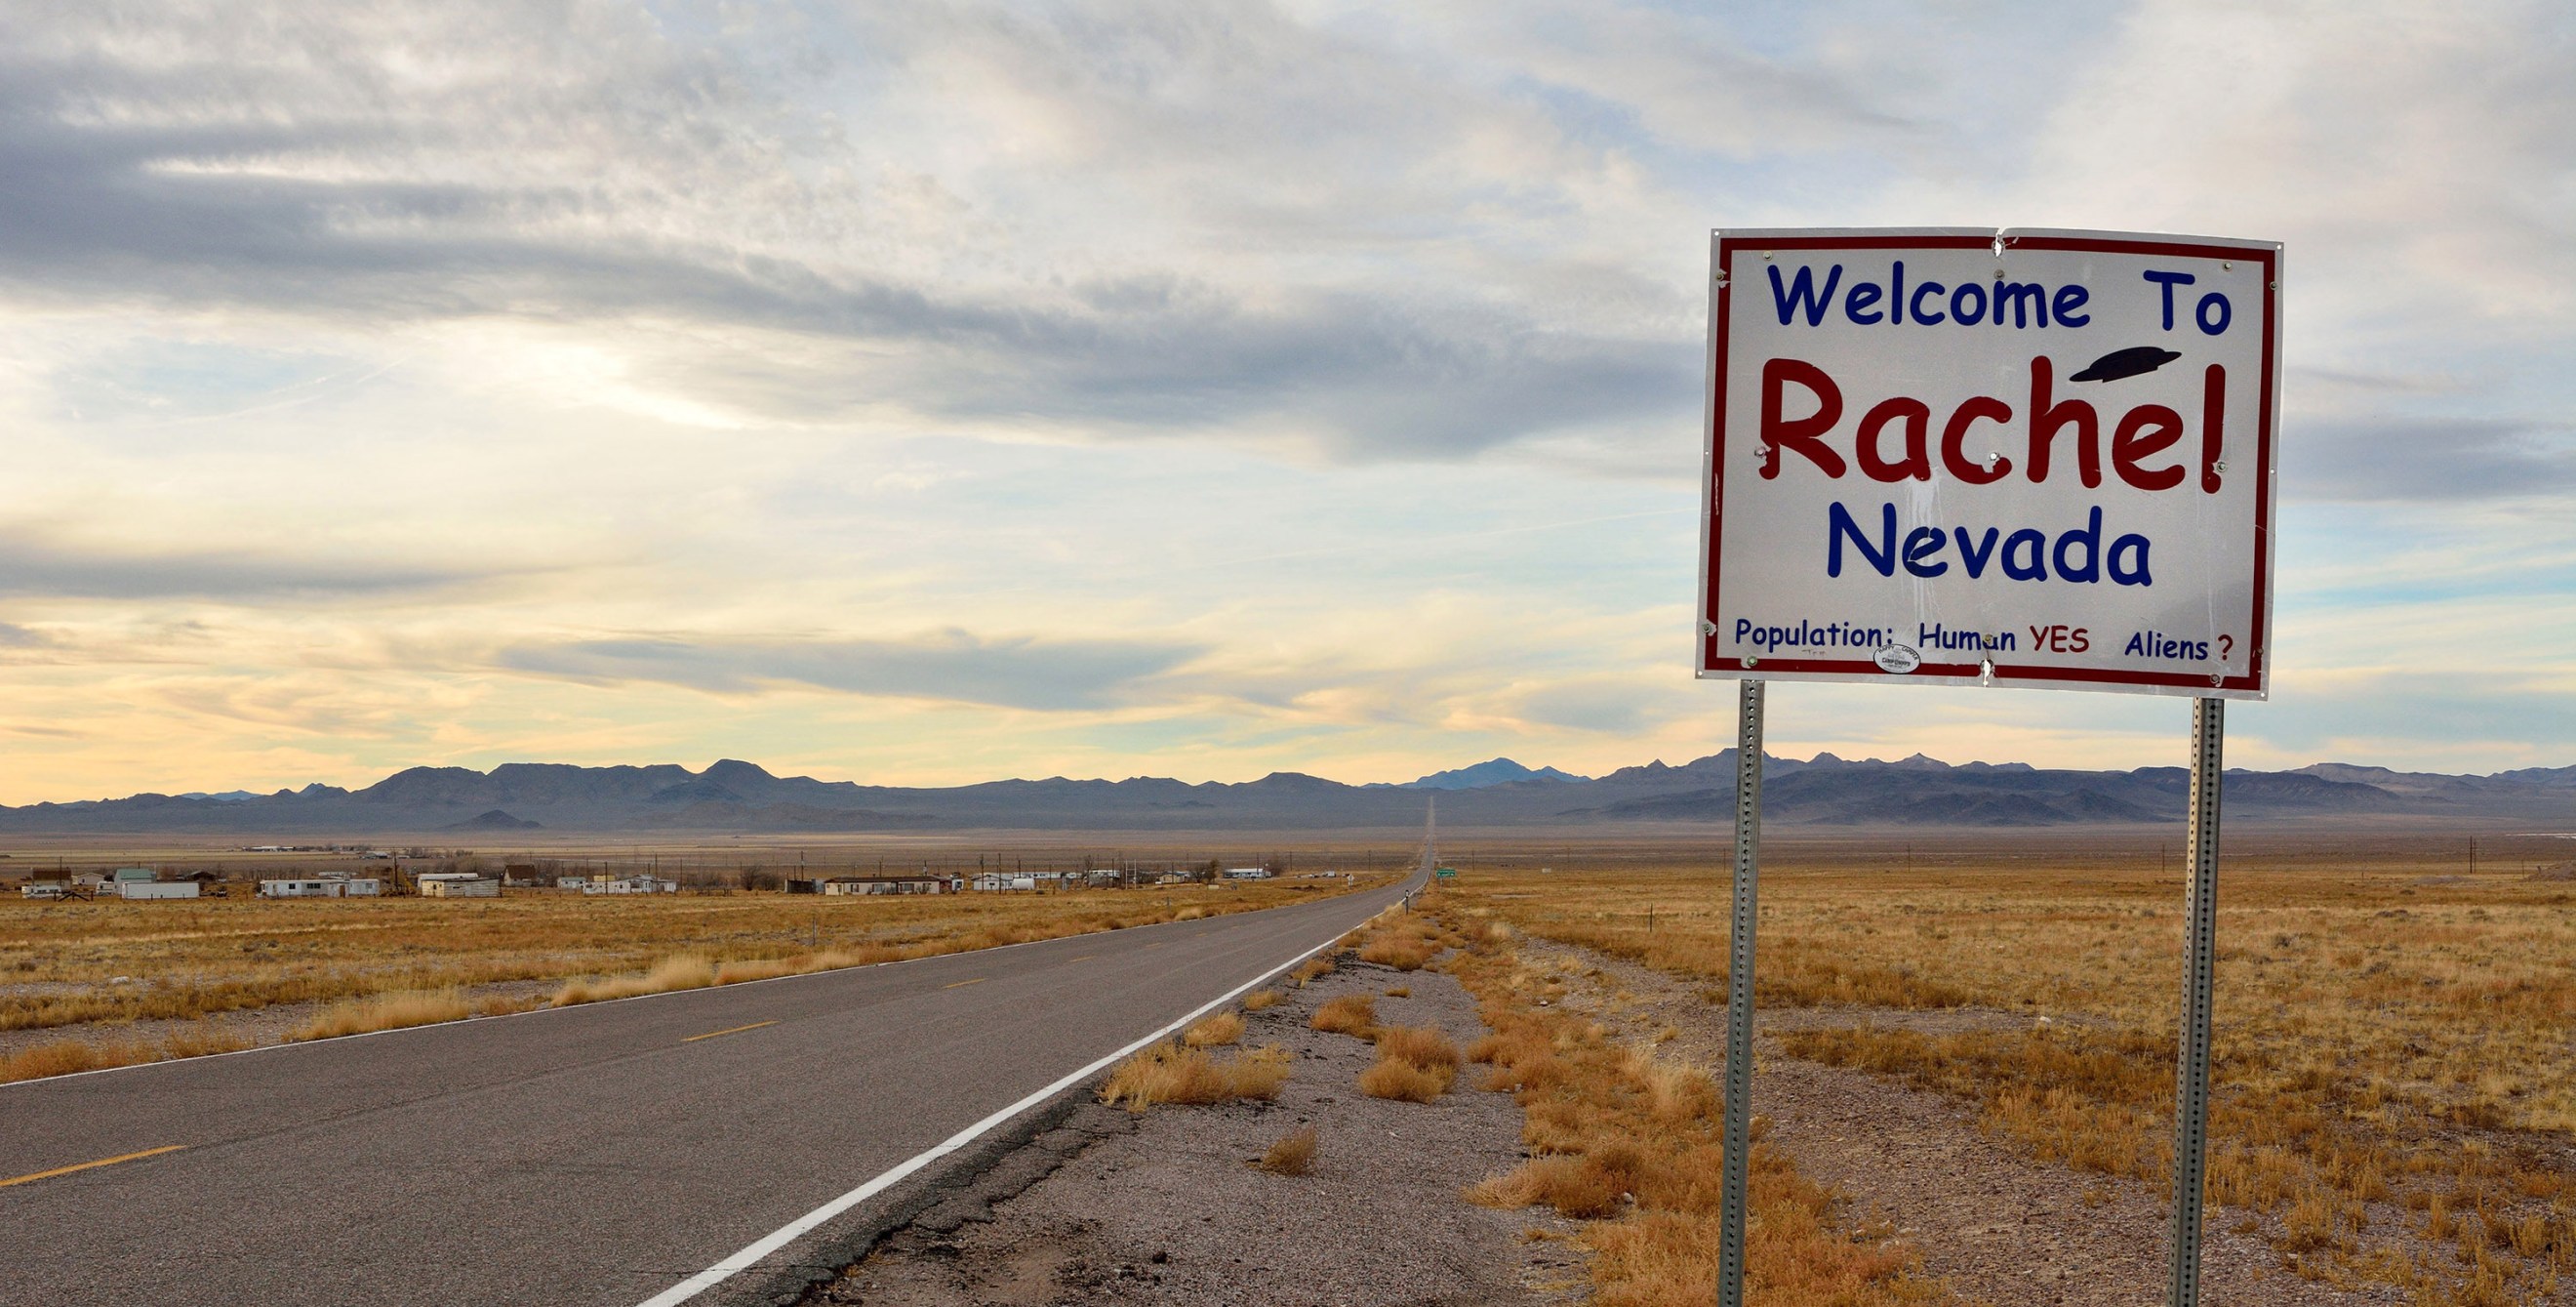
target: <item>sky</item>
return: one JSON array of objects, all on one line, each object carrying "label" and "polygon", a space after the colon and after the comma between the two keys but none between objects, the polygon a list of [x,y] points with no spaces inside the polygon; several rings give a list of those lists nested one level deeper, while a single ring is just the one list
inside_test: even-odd
[{"label": "sky", "polygon": [[[760,762],[779,772],[922,786],[1047,775],[1398,780],[1499,755],[1587,774],[1731,745],[1733,686],[1692,679],[1708,233],[1717,227],[1962,225],[2168,231],[2284,242],[2281,516],[2272,700],[2230,709],[2229,763],[2478,771],[2576,762],[2576,22],[2557,4],[1419,3],[135,3],[0,6],[0,803],[368,781],[410,764]],[[2128,768],[2185,760],[2186,701],[2110,694],[1775,682],[1770,751]]]}]

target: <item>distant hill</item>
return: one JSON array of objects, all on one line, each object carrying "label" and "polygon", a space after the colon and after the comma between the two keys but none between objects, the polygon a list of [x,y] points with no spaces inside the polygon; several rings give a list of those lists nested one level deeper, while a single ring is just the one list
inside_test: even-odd
[{"label": "distant hill", "polygon": [[[135,795],[119,799],[0,808],[0,833],[190,833],[268,836],[413,832],[798,831],[1290,829],[1415,829],[1435,796],[1444,827],[1731,822],[1735,759],[1731,749],[1674,766],[1659,760],[1592,779],[1500,758],[1399,785],[1353,785],[1293,772],[1242,783],[1189,783],[1165,778],[1004,780],[942,788],[891,787],[775,775],[749,761],[721,760],[696,773],[677,765],[592,767],[514,762],[482,772],[460,767],[412,767],[356,791],[318,784],[269,794]],[[1782,827],[2042,827],[2182,820],[2188,777],[2181,767],[2085,772],[1977,762],[1957,766],[1919,755],[1892,762],[1819,755],[1808,761],[1765,756],[1765,822]],[[2287,772],[2229,771],[2222,802],[2230,822],[2419,817],[2530,822],[2576,829],[2576,767],[2457,776],[2321,763]]]},{"label": "distant hill", "polygon": [[[1461,790],[1534,781],[1551,782],[1577,782],[1589,779],[1550,767],[1530,768],[1511,759],[1499,757],[1488,761],[1461,768],[1436,772],[1395,788],[1446,790]],[[1390,788],[1382,785],[1368,788]]]}]

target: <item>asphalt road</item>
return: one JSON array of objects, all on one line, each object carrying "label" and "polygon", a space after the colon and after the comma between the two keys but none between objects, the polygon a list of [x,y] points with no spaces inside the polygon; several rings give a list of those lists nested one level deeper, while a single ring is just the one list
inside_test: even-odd
[{"label": "asphalt road", "polygon": [[[1399,897],[1401,887],[1280,908],[844,971],[0,1086],[0,1304],[641,1304],[971,1126],[1258,976],[1325,944]],[[864,1202],[766,1260],[785,1263],[869,1215]],[[721,1302],[752,1291],[758,1271],[727,1282],[696,1301]],[[12,1179],[129,1156],[42,1179]]]}]

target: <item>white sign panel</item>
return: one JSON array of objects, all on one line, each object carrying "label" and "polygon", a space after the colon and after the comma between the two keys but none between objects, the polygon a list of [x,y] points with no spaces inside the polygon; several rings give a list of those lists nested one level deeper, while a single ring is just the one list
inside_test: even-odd
[{"label": "white sign panel", "polygon": [[2034,230],[1861,229],[1714,232],[1700,676],[1969,683],[2249,698],[2267,695],[2281,246],[2273,243],[2159,235]]}]

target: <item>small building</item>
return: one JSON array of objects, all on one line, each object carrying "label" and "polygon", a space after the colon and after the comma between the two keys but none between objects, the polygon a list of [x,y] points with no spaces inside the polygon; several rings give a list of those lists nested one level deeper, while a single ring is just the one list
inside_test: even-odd
[{"label": "small building", "polygon": [[326,898],[379,896],[382,892],[382,880],[371,877],[352,877],[341,873],[310,878],[262,879],[256,896],[269,898],[321,897]]},{"label": "small building", "polygon": [[995,872],[977,874],[970,883],[973,889],[983,892],[1035,891],[1038,887],[1036,878],[1032,875]]},{"label": "small building", "polygon": [[820,878],[788,878],[783,883],[784,892],[792,894],[822,894],[826,892],[823,887],[826,882]]},{"label": "small building", "polygon": [[1122,884],[1125,878],[1124,873],[1114,869],[1095,869],[1085,873],[1085,884],[1091,888],[1113,888]]},{"label": "small building", "polygon": [[120,898],[131,900],[194,899],[200,897],[200,885],[193,881],[158,882],[154,881],[120,881],[116,887]]},{"label": "small building", "polygon": [[419,876],[418,883],[420,893],[425,897],[458,898],[498,898],[501,888],[498,881],[467,873],[432,873]]},{"label": "small building", "polygon": [[157,874],[152,868],[134,867],[115,869],[107,879],[107,883],[117,885],[140,882],[147,883],[158,880]]},{"label": "small building", "polygon": [[582,891],[594,878],[584,874],[578,875],[560,875],[555,878],[555,889]]},{"label": "small building", "polygon": [[509,863],[504,866],[502,881],[505,887],[520,888],[534,888],[542,884],[538,867],[532,863]]},{"label": "small building", "polygon": [[58,900],[67,896],[67,882],[56,880],[30,881],[19,888],[23,898],[33,900]]},{"label": "small building", "polygon": [[950,883],[947,878],[927,873],[915,875],[837,877],[821,882],[819,892],[828,896],[935,894],[950,892]]},{"label": "small building", "polygon": [[581,893],[616,895],[662,893],[676,893],[677,882],[648,874],[639,874],[628,878],[593,877],[581,885]]},{"label": "small building", "polygon": [[1271,873],[1266,867],[1228,868],[1224,874],[1227,879],[1239,881],[1270,879]]}]

